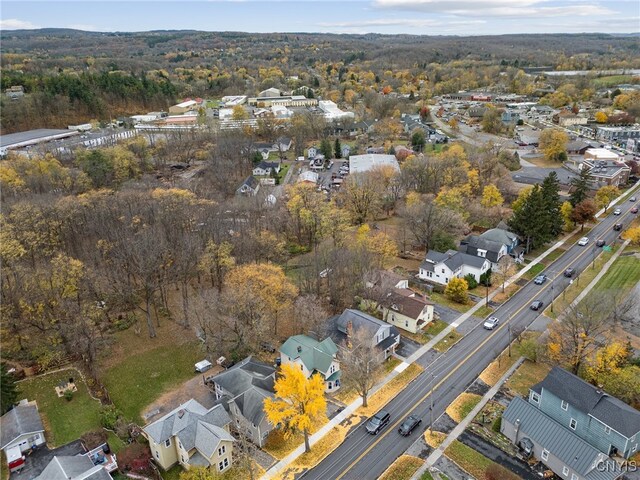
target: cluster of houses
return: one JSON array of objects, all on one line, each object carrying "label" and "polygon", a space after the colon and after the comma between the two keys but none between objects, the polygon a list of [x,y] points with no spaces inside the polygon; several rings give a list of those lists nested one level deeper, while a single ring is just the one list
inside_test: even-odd
[{"label": "cluster of houses", "polygon": [[615,458],[623,461],[629,459],[637,453],[640,440],[640,412],[618,399],[563,369],[555,366],[545,379],[531,388],[527,400],[516,396],[503,413],[500,431],[514,444],[519,447],[526,458],[533,457],[539,460],[561,478],[569,480],[616,480],[624,474],[625,468]]},{"label": "cluster of houses", "polygon": [[45,430],[35,401],[28,402],[25,398],[0,418],[0,447],[5,455],[8,469],[12,473],[16,472],[20,477],[32,480],[50,480],[54,479],[77,480],[112,480],[111,472],[115,471],[118,467],[116,456],[111,452],[107,442],[96,445],[89,445],[78,440],[55,449],[48,449],[46,445]]}]

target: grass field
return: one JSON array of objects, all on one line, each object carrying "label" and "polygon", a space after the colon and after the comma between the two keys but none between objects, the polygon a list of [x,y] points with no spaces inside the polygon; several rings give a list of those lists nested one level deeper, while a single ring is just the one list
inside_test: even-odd
[{"label": "grass field", "polygon": [[619,292],[625,293],[636,285],[640,280],[640,259],[634,256],[624,256],[615,260],[611,267],[595,286],[595,290],[603,291],[606,290],[615,290]]},{"label": "grass field", "polygon": [[445,454],[456,463],[476,478],[480,479],[485,478],[485,473],[489,467],[497,468],[500,472],[500,480],[517,480],[518,476],[515,475],[473,449],[456,440],[445,450]]},{"label": "grass field", "polygon": [[[514,341],[511,346],[511,355],[510,357],[508,349],[504,351],[480,374],[479,378],[488,385],[493,386],[521,356],[520,347],[521,343]],[[526,332],[522,334],[522,339],[536,339],[540,336],[540,332]]]},{"label": "grass field", "polygon": [[529,360],[525,360],[525,361],[506,382],[506,387],[513,391],[525,396],[528,395],[529,389],[530,387],[544,379],[550,369],[549,365],[539,362],[532,362]]},{"label": "grass field", "polygon": [[482,398],[480,395],[463,392],[447,407],[446,412],[453,420],[459,423],[468,416],[475,406],[479,403]]},{"label": "grass field", "polygon": [[629,83],[633,82],[634,76],[630,75],[612,75],[610,76],[606,76],[595,78],[593,81],[594,85],[600,88],[605,87],[615,86],[620,84]]},{"label": "grass field", "polygon": [[422,465],[424,461],[416,457],[408,455],[402,455],[395,460],[395,461],[379,478],[379,480],[409,480],[413,475]]},{"label": "grass field", "polygon": [[107,370],[102,380],[107,388],[113,402],[123,413],[126,418],[144,424],[140,416],[142,409],[154,401],[164,392],[194,376],[194,363],[201,359],[202,353],[197,342],[178,345],[167,345],[130,356],[111,368]]},{"label": "grass field", "polygon": [[454,329],[449,332],[442,340],[434,345],[433,349],[439,352],[444,352],[448,350],[453,345],[462,338],[462,335]]},{"label": "grass field", "polygon": [[470,309],[474,304],[470,301],[466,304],[462,304],[452,301],[443,294],[434,292],[430,294],[430,300],[441,305],[443,305],[455,310],[461,313],[464,313]]},{"label": "grass field", "polygon": [[[47,443],[56,447],[77,439],[83,434],[89,431],[101,429],[99,414],[101,407],[100,403],[89,396],[87,387],[76,370],[67,370],[65,371],[29,379],[19,383],[18,387],[21,394],[20,398],[37,401],[39,411],[45,425]],[[59,382],[68,380],[72,376],[77,388],[71,401],[58,397],[55,391],[55,387]]]}]

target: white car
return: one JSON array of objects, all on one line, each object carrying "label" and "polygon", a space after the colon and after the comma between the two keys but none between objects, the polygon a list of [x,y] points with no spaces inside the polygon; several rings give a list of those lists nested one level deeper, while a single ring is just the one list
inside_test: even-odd
[{"label": "white car", "polygon": [[578,241],[578,245],[583,246],[587,245],[589,242],[589,238],[587,237],[583,237]]},{"label": "white car", "polygon": [[485,329],[492,330],[498,325],[499,321],[500,320],[496,317],[492,316],[493,317],[489,317],[484,323],[483,326]]},{"label": "white car", "polygon": [[621,210],[620,208],[616,208],[613,213],[615,215],[619,215],[621,214]]}]

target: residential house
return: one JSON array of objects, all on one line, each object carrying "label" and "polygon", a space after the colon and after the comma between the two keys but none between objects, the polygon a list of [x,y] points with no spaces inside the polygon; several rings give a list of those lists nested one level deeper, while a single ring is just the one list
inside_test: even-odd
[{"label": "residential house", "polygon": [[538,459],[562,479],[573,480],[614,480],[622,476],[622,471],[616,462],[565,427],[561,425],[530,403],[519,397],[512,400],[502,416],[500,431],[513,443],[529,454]]},{"label": "residential house", "polygon": [[282,136],[283,137],[279,137],[273,145],[274,150],[280,152],[284,152],[289,151],[292,146],[293,143],[291,138]]},{"label": "residential house", "polygon": [[110,473],[100,464],[95,464],[87,455],[79,455],[77,456],[55,456],[44,469],[34,480],[112,480]]},{"label": "residential house", "polygon": [[307,148],[307,155],[308,159],[313,159],[317,156],[319,152],[319,148],[315,146],[314,146]]},{"label": "residential house", "polygon": [[379,307],[383,315],[383,319],[387,322],[399,328],[413,333],[417,333],[434,320],[434,304],[427,300],[425,296],[408,288],[393,288],[388,294],[385,300]]},{"label": "residential house", "polygon": [[231,416],[237,428],[251,439],[251,441],[260,447],[264,446],[269,433],[274,428],[267,418],[263,407],[265,398],[272,398],[274,394],[275,375],[276,369],[272,366],[248,357],[230,368],[212,377],[207,378],[206,383],[212,385],[216,398],[224,407]]},{"label": "residential house", "polygon": [[628,459],[638,451],[640,440],[640,412],[615,397],[588,383],[571,373],[555,366],[544,379],[530,389],[529,403],[561,425],[606,455],[616,455]]},{"label": "residential house", "polygon": [[317,172],[309,171],[305,171],[301,173],[300,174],[297,180],[298,183],[306,183],[317,184],[319,179],[319,175]]},{"label": "residential house", "polygon": [[520,113],[516,111],[515,111],[507,109],[501,112],[501,121],[506,124],[517,123],[520,118]]},{"label": "residential house", "polygon": [[342,158],[347,159],[349,158],[351,152],[351,148],[350,146],[345,144],[341,146],[341,154]]},{"label": "residential house", "polygon": [[464,253],[482,258],[487,258],[491,263],[491,268],[497,268],[499,262],[501,258],[508,254],[507,247],[504,243],[487,239],[477,235],[470,235],[460,242],[460,246],[459,250]]},{"label": "residential house", "polygon": [[366,149],[366,153],[369,154],[385,154],[385,150],[384,147],[376,147],[370,146]]},{"label": "residential house", "polygon": [[222,405],[217,405],[208,410],[195,400],[191,399],[170,412],[158,420],[143,427],[142,433],[148,441],[154,461],[166,471],[178,462],[185,470],[195,466],[211,467],[220,472],[227,470],[232,465],[232,451],[235,440],[229,432],[231,418]]},{"label": "residential house", "polygon": [[262,161],[256,165],[253,169],[253,176],[266,176],[271,175],[272,172],[276,173],[280,172],[281,167],[279,162],[272,162]]},{"label": "residential house", "polygon": [[368,134],[373,132],[374,131],[374,127],[377,122],[377,120],[362,120],[362,121],[355,123],[354,128],[356,131],[364,134]]},{"label": "residential house", "polygon": [[453,250],[442,253],[431,250],[427,254],[419,269],[418,278],[443,285],[447,285],[451,278],[463,278],[470,274],[479,282],[482,275],[491,269],[491,262],[489,259],[476,256]]},{"label": "residential house", "polygon": [[44,428],[38,410],[37,405],[35,401],[30,402],[24,400],[0,418],[0,433],[1,443],[0,447],[5,453],[7,459],[7,463],[10,469],[21,467],[24,463],[23,453],[45,443]]},{"label": "residential house", "polygon": [[601,147],[601,144],[596,142],[591,142],[585,141],[581,139],[575,139],[568,142],[566,149],[568,154],[573,155],[584,155],[588,149],[592,149]]},{"label": "residential house", "polygon": [[502,221],[496,227],[488,230],[481,234],[480,237],[486,240],[498,242],[506,246],[507,252],[512,257],[518,262],[523,261],[523,257],[524,251],[522,247],[520,247],[520,238],[514,233],[510,231],[508,225]]},{"label": "residential house", "polygon": [[579,116],[569,110],[562,110],[552,116],[552,121],[562,127],[569,127],[575,125],[585,125],[588,123],[588,119],[585,117]]},{"label": "residential house", "polygon": [[236,195],[255,196],[260,188],[260,184],[252,174],[251,176],[247,177],[236,191]]},{"label": "residential house", "polygon": [[325,383],[325,392],[333,392],[340,388],[340,381],[341,375],[340,364],[337,358],[338,347],[331,338],[327,338],[320,342],[306,335],[297,335],[288,338],[280,348],[280,354],[281,364],[298,364],[307,379],[316,373],[321,375]]},{"label": "residential house", "polygon": [[379,360],[381,362],[392,356],[400,342],[400,334],[396,327],[389,324],[358,310],[352,309],[347,309],[340,315],[335,316],[329,319],[328,333],[337,345],[341,348],[349,348],[349,341],[355,332],[361,332],[371,339],[372,344],[377,348],[380,353]]}]

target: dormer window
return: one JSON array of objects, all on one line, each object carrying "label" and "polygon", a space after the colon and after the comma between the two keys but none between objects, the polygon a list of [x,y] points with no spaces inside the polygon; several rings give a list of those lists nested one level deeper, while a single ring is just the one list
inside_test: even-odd
[{"label": "dormer window", "polygon": [[534,403],[539,404],[540,402],[540,395],[535,392],[531,392],[531,401]]},{"label": "dormer window", "polygon": [[392,304],[391,306],[391,310],[392,309],[396,311],[399,311],[399,309],[397,305],[396,304]]}]

